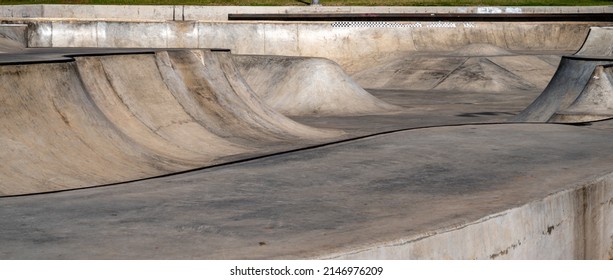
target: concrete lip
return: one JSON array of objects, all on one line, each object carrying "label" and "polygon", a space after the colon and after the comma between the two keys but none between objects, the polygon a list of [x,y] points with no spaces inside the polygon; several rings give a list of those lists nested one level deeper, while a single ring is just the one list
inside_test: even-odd
[{"label": "concrete lip", "polygon": [[[610,48],[611,28],[600,22],[590,30],[590,23],[423,23],[381,24],[347,23],[274,23],[93,21],[34,19],[26,26],[22,17],[17,25],[6,25],[0,46],[12,53],[0,55],[0,98],[6,102],[3,113],[0,159],[7,163],[0,168],[0,225],[0,259],[546,259],[613,259],[612,121],[609,100],[612,93]],[[44,47],[20,49],[12,43],[23,36],[26,45]],[[156,35],[140,42],[135,34],[159,31]],[[168,8],[139,8],[168,16]],[[66,7],[57,6],[46,11],[61,13]],[[547,123],[563,120],[576,125]],[[11,7],[11,14],[27,12]],[[329,48],[315,48],[324,41]]]}]

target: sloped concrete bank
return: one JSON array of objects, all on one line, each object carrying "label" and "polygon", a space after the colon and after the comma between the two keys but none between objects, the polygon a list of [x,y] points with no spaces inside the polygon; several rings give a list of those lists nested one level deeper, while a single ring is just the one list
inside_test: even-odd
[{"label": "sloped concrete bank", "polygon": [[0,196],[55,191],[134,180],[188,170],[227,161],[234,156],[276,151],[339,137],[344,134],[339,131],[318,129],[297,123],[264,104],[242,78],[229,53],[206,50],[175,50],[133,54],[76,57],[72,62],[6,65],[0,66],[0,98],[3,102],[0,125],[1,160],[6,163],[0,167]]}]

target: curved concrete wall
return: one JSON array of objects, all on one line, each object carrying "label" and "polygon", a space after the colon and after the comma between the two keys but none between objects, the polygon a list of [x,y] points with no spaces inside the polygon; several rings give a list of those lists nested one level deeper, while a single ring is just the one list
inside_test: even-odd
[{"label": "curved concrete wall", "polygon": [[238,54],[257,54],[326,57],[337,62],[350,72],[356,71],[375,62],[403,52],[420,51],[449,51],[468,44],[485,43],[515,51],[534,50],[575,51],[580,48],[593,23],[471,23],[420,22],[406,23],[374,22],[326,22],[316,23],[298,22],[292,23],[266,22],[255,24],[251,22],[177,22],[171,21],[157,22],[97,21],[42,20],[29,22],[28,47],[108,47],[117,48],[140,47],[167,48],[227,48]]}]

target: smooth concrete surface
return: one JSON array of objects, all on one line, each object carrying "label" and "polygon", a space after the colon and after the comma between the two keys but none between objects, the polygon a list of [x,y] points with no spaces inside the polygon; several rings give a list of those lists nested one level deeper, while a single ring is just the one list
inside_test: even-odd
[{"label": "smooth concrete surface", "polygon": [[464,7],[399,7],[382,6],[376,7],[336,6],[204,6],[176,5],[142,5],[125,6],[101,5],[0,5],[0,18],[59,18],[82,19],[114,19],[165,20],[182,21],[205,20],[226,21],[228,14],[255,13],[270,14],[326,13],[467,13],[490,14],[545,13],[613,13],[613,6],[584,6],[576,7],[554,6],[532,7],[498,7],[494,6]]},{"label": "smooth concrete surface", "polygon": [[608,65],[601,65],[596,67],[591,75],[589,80],[584,88],[574,102],[565,109],[558,112],[549,120],[553,122],[562,122],[575,123],[596,121],[600,120],[613,118],[613,75],[612,73],[613,63]]},{"label": "smooth concrete surface", "polygon": [[[613,259],[612,120],[573,125],[545,124],[552,116],[578,108],[593,114],[608,106],[610,60],[600,43],[607,39],[607,23],[448,23],[444,22],[370,23],[349,22],[305,23],[107,20],[25,19],[9,20],[27,33],[27,46],[53,47],[16,49],[0,55],[1,143],[0,191],[0,259],[276,259],[319,258],[354,259]],[[194,49],[149,49],[154,48],[190,47]],[[573,55],[580,49],[587,55]]]},{"label": "smooth concrete surface", "polygon": [[509,51],[487,44],[470,44],[451,51],[425,52],[409,54],[401,53],[389,59],[373,65],[352,75],[358,84],[366,88],[396,90],[394,89],[465,91],[489,92],[530,91],[539,91],[548,84],[560,60],[559,53],[540,54],[536,55]]},{"label": "smooth concrete surface", "polygon": [[613,117],[611,101],[613,97],[613,80],[610,69],[613,64],[613,55],[612,51],[613,41],[613,29],[609,27],[592,27],[584,43],[574,56],[564,57],[548,86],[536,100],[522,112],[513,118],[513,121],[573,123],[596,121]]},{"label": "smooth concrete surface", "polygon": [[244,22],[149,22],[37,20],[29,21],[28,38],[28,47],[94,47],[117,48],[218,48],[231,49],[234,54],[248,54],[323,57],[337,62],[350,74],[408,52],[423,51],[453,51],[470,44],[486,44],[512,51],[538,51],[575,52],[580,48],[588,34],[591,26],[604,25],[608,23],[469,23],[422,22],[393,24],[385,23],[375,23],[355,24],[343,22],[314,23],[302,22],[266,22],[262,23]]},{"label": "smooth concrete surface", "polygon": [[585,41],[581,48],[575,55],[588,56],[613,56],[613,27],[591,27],[588,36]]},{"label": "smooth concrete surface", "polygon": [[5,162],[0,169],[1,176],[0,195],[10,195],[51,191],[127,181],[177,172],[226,161],[228,157],[244,154],[269,153],[343,135],[340,131],[318,129],[300,124],[267,107],[243,81],[229,54],[224,52],[178,50],[153,53],[76,57],[74,62],[0,66],[0,92],[3,102],[0,142],[4,148],[0,153]]},{"label": "smooth concrete surface", "polygon": [[613,148],[611,131],[551,124],[506,124],[431,128],[398,132],[164,178],[100,188],[34,196],[3,198],[0,207],[0,257],[26,259],[257,259],[334,258],[505,259],[551,259],[612,258],[613,192],[610,179]]},{"label": "smooth concrete surface", "polygon": [[361,115],[393,113],[404,109],[399,106],[395,106],[376,98],[362,88],[336,63],[328,59],[273,56],[256,56],[238,55],[233,57],[242,76],[250,87],[270,106],[285,115],[293,116],[316,115],[320,116],[331,115]]},{"label": "smooth concrete surface", "polygon": [[578,98],[585,88],[590,82],[593,73],[598,66],[607,65],[613,63],[613,57],[608,57],[590,58],[575,56],[567,56],[563,57],[557,70],[551,81],[541,95],[529,106],[519,114],[512,119],[513,121],[524,122],[544,122],[549,121],[556,112],[566,109]]},{"label": "smooth concrete surface", "polygon": [[8,52],[21,51],[27,46],[27,24],[0,24],[0,53],[4,52]]}]

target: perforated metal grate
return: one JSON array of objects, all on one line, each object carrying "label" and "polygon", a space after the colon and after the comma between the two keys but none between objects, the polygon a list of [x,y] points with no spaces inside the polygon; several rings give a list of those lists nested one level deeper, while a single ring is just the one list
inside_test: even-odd
[{"label": "perforated metal grate", "polygon": [[331,23],[332,27],[351,28],[415,28],[422,27],[422,23],[406,23],[386,22],[366,21],[362,22],[340,21],[342,22],[337,22]]},{"label": "perforated metal grate", "polygon": [[475,24],[471,22],[462,23],[444,22],[434,22],[425,24],[419,23],[402,23],[394,22],[360,21],[339,21],[331,24],[332,27],[341,28],[419,28],[423,27],[434,28],[455,28],[460,26],[466,28],[474,28]]}]

